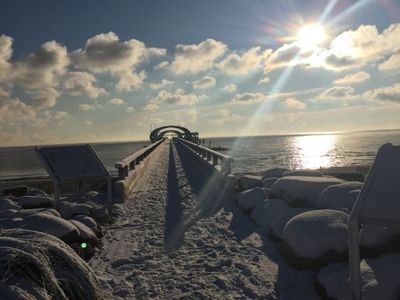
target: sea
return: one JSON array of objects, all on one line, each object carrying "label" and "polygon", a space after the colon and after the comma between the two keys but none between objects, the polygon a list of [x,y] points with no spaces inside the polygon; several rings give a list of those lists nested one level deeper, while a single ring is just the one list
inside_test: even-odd
[{"label": "sea", "polygon": [[[234,174],[259,172],[277,166],[286,167],[290,169],[309,168],[313,169],[334,167],[353,166],[365,166],[371,164],[380,146],[386,143],[391,143],[395,145],[400,145],[400,130],[382,130],[378,131],[292,135],[232,137],[202,139],[202,143],[206,146],[228,148],[220,152],[232,157],[234,161],[232,168]],[[0,147],[0,180],[27,177],[42,176],[47,175],[36,155],[33,146],[25,146],[21,147]],[[95,143],[91,144],[94,150],[112,174],[116,174],[115,163],[125,157],[149,145],[148,141],[135,142]]]}]

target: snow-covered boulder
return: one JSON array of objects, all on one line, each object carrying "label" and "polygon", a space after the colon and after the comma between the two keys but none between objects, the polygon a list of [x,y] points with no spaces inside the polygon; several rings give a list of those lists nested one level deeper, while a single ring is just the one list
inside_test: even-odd
[{"label": "snow-covered boulder", "polygon": [[84,215],[75,215],[71,217],[70,220],[74,220],[78,221],[83,224],[84,224],[88,227],[94,232],[98,235],[100,234],[100,229],[98,225],[94,219],[88,216]]},{"label": "snow-covered boulder", "polygon": [[363,224],[360,233],[360,243],[361,251],[362,255],[368,257],[373,256],[377,256],[384,253],[390,253],[394,251],[400,251],[400,228],[369,225]]},{"label": "snow-covered boulder", "polygon": [[59,205],[59,207],[60,213],[63,218],[70,218],[74,215],[90,215],[90,212],[92,208],[89,204],[74,203],[70,203],[66,201],[61,201]]},{"label": "snow-covered boulder", "polygon": [[264,228],[268,228],[272,222],[284,212],[289,209],[288,205],[283,201],[279,199],[270,199],[256,206],[252,211],[250,218],[258,225]]},{"label": "snow-covered boulder", "polygon": [[62,300],[73,299],[92,299],[97,300],[104,299],[105,295],[96,276],[89,266],[67,245],[58,239],[46,234],[27,230],[13,229],[11,230],[2,230],[0,234],[0,278],[2,278],[0,285],[0,295],[8,299],[58,299]]},{"label": "snow-covered boulder", "polygon": [[6,198],[2,197],[4,198],[0,198],[0,210],[15,209],[17,210],[22,208],[21,206],[17,204],[13,201],[10,199]]},{"label": "snow-covered boulder", "polygon": [[323,177],[323,175],[320,171],[316,170],[308,169],[302,169],[298,170],[289,170],[283,173],[281,177],[292,176],[300,176],[317,177]]},{"label": "snow-covered boulder", "polygon": [[286,225],[283,232],[282,251],[284,255],[294,266],[305,269],[315,269],[327,264],[338,261],[345,260],[347,256],[347,251],[348,229],[347,224],[348,214],[335,210],[317,210],[302,213],[292,218]]},{"label": "snow-covered boulder", "polygon": [[16,220],[14,228],[19,228],[37,231],[39,232],[46,233],[61,239],[62,240],[67,243],[79,242],[79,232],[77,228],[70,222],[61,218],[45,213],[40,212],[26,217],[21,220]]},{"label": "snow-covered boulder", "polygon": [[[398,280],[400,276],[400,255],[390,255],[386,256],[382,256],[376,259],[367,259],[361,261],[361,298],[364,300],[377,300],[375,299],[395,300],[399,299],[400,291],[400,281]],[[347,300],[352,298],[349,277],[349,268],[347,263],[334,263],[323,268],[317,273],[316,280],[316,284],[324,299],[330,299]]]},{"label": "snow-covered boulder", "polygon": [[290,206],[297,207],[314,207],[320,198],[321,192],[329,186],[344,182],[340,179],[328,177],[295,176],[288,176],[281,178],[274,183],[271,188],[271,197],[277,198],[285,200]]},{"label": "snow-covered boulder", "polygon": [[118,218],[123,216],[125,212],[124,206],[121,204],[113,204],[109,209],[109,211],[110,215],[114,218]]},{"label": "snow-covered boulder", "polygon": [[263,179],[268,178],[278,178],[282,177],[283,173],[291,170],[284,168],[276,167],[278,168],[273,168],[262,172],[262,175]]},{"label": "snow-covered boulder", "polygon": [[91,217],[97,222],[102,224],[104,223],[108,223],[111,221],[111,217],[108,210],[106,206],[97,206],[91,210]]},{"label": "snow-covered boulder", "polygon": [[246,190],[259,186],[261,186],[261,181],[262,177],[261,176],[251,175],[244,175],[238,178],[238,184],[241,191]]},{"label": "snow-covered boulder", "polygon": [[97,246],[99,243],[99,241],[94,231],[92,231],[89,227],[82,223],[78,221],[74,220],[68,220],[78,229],[80,238],[80,242],[85,242],[89,243],[93,246]]},{"label": "snow-covered boulder", "polygon": [[22,196],[14,198],[13,201],[15,202],[22,207],[27,209],[36,208],[48,208],[53,207],[53,202],[51,198],[40,196],[34,196],[24,195],[26,196]]},{"label": "snow-covered boulder", "polygon": [[341,210],[347,212],[351,212],[358,195],[363,184],[362,182],[347,182],[330,186],[323,190],[317,204],[317,208],[328,209],[336,209]]},{"label": "snow-covered boulder", "polygon": [[37,188],[33,188],[29,187],[26,194],[28,196],[42,197],[49,198],[51,197],[45,192],[44,191]]},{"label": "snow-covered boulder", "polygon": [[271,186],[280,178],[270,177],[272,178],[266,178],[262,180],[262,186],[265,188],[269,188],[270,190]]},{"label": "snow-covered boulder", "polygon": [[42,213],[50,214],[57,217],[61,217],[59,212],[54,209],[50,208],[37,208],[35,209],[23,209],[19,210],[17,215],[21,217],[23,217],[27,216],[41,212]]},{"label": "snow-covered boulder", "polygon": [[263,203],[266,198],[267,198],[266,193],[261,187],[257,187],[241,192],[238,196],[238,206],[243,209],[246,213],[250,213],[254,207],[261,203]]},{"label": "snow-covered boulder", "polygon": [[300,214],[312,210],[308,208],[290,208],[277,217],[272,223],[270,227],[269,233],[270,237],[274,240],[282,240],[283,236],[284,229],[287,223],[294,217]]}]

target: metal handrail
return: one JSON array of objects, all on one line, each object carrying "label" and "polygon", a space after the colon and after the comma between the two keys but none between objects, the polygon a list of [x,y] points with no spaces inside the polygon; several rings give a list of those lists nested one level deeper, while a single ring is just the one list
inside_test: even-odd
[{"label": "metal handrail", "polygon": [[231,165],[234,160],[232,157],[223,154],[206,147],[199,145],[181,138],[176,138],[176,141],[177,140],[189,148],[194,152],[207,161],[207,162],[211,161],[213,166],[215,166],[219,164],[221,165],[221,171],[224,175],[228,175],[231,174],[232,168],[231,170]]},{"label": "metal handrail", "polygon": [[114,167],[118,169],[118,176],[120,180],[121,180],[125,179],[128,175],[130,170],[134,170],[136,165],[141,164],[139,163],[143,160],[159,146],[164,140],[165,139],[162,139],[136,152],[116,163]]}]

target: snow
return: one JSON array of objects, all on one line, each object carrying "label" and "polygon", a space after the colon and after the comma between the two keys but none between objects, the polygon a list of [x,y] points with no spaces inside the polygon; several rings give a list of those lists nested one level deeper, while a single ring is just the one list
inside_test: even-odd
[{"label": "snow", "polygon": [[290,170],[286,168],[282,168],[278,167],[279,168],[274,168],[267,170],[263,172],[262,173],[262,177],[263,179],[268,178],[278,178],[282,177],[283,173],[287,171],[289,171]]},{"label": "snow", "polygon": [[0,198],[0,210],[13,209],[21,209],[21,206],[16,204],[15,202],[7,198]]},{"label": "snow", "polygon": [[316,170],[308,169],[302,169],[298,170],[289,170],[283,173],[281,177],[292,176],[301,176],[318,177],[323,177],[323,175],[320,171]]},{"label": "snow", "polygon": [[66,201],[61,201],[59,205],[59,209],[62,217],[65,218],[70,218],[74,215],[90,215],[91,206],[87,204],[74,203],[70,203]]},{"label": "snow", "polygon": [[270,190],[271,186],[280,178],[274,178],[270,177],[272,178],[266,178],[262,180],[262,186],[265,188],[269,188]]},{"label": "snow", "polygon": [[238,183],[241,191],[246,190],[262,185],[261,184],[262,176],[248,175],[242,175],[242,176],[238,178]]},{"label": "snow", "polygon": [[322,192],[319,200],[317,206],[323,209],[336,209],[344,211],[349,213],[352,209],[357,198],[361,188],[363,184],[362,182],[347,182],[342,184],[333,185],[328,187]]},{"label": "snow", "polygon": [[249,213],[253,210],[254,207],[261,203],[263,203],[266,198],[266,193],[263,188],[257,187],[252,189],[251,189],[241,192],[238,197],[238,206],[244,210]]},{"label": "snow", "polygon": [[282,177],[272,185],[271,190],[271,197],[277,198],[285,200],[290,206],[297,207],[315,207],[315,205],[318,201],[320,197],[322,191],[329,186],[336,184],[343,183],[343,181],[339,179],[328,177],[318,177],[296,176],[290,176],[286,177]]},{"label": "snow", "polygon": [[40,232],[49,234],[59,238],[67,243],[79,242],[79,232],[77,228],[73,224],[68,221],[46,213],[40,212],[26,217],[21,221],[16,223],[16,227]]},{"label": "snow", "polygon": [[[254,224],[246,214],[238,207],[234,197],[226,199],[220,194],[209,193],[210,186],[209,175],[199,171],[187,151],[181,145],[162,146],[149,163],[148,170],[138,182],[130,198],[126,201],[124,214],[113,223],[104,226],[103,245],[90,261],[90,265],[95,269],[103,287],[114,295],[126,296],[130,298],[146,299],[150,298],[169,299],[255,299],[300,299],[298,295],[304,295],[304,289],[296,283],[302,278],[297,271],[290,267],[267,237],[264,230]],[[313,289],[312,283],[307,282],[307,288]]]},{"label": "snow", "polygon": [[250,216],[251,219],[258,225],[264,228],[268,228],[274,220],[278,217],[283,213],[289,209],[288,205],[282,200],[278,199],[269,199],[264,202],[260,204],[254,208]]},{"label": "snow", "polygon": [[[386,256],[382,256],[376,259],[367,259],[361,261],[361,295],[363,300],[374,300],[379,299],[394,300],[398,299],[400,291],[400,282],[398,279],[400,276],[400,255],[390,255]],[[333,299],[344,300],[351,299],[350,284],[348,277],[348,263],[334,263],[336,264],[329,265],[319,271],[317,275],[316,280],[323,290],[324,294]]]},{"label": "snow", "polygon": [[286,211],[280,215],[272,222],[269,233],[273,238],[278,240],[282,240],[283,236],[284,229],[287,223],[294,217],[304,212],[312,210],[308,208],[291,208]]},{"label": "snow", "polygon": [[53,207],[53,203],[51,198],[40,196],[32,196],[24,195],[26,196],[22,196],[14,198],[12,200],[24,208],[38,208],[49,207]]},{"label": "snow", "polygon": [[347,243],[348,231],[347,224],[348,214],[340,211],[327,209],[325,210],[316,210],[302,213],[292,218],[287,224],[283,231],[284,252],[287,258],[296,265],[306,268],[311,268],[340,260],[345,259],[347,254]]}]

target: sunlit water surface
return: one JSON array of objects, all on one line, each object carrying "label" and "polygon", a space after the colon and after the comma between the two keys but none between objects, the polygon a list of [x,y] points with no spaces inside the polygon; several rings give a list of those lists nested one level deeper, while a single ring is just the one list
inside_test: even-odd
[{"label": "sunlit water surface", "polygon": [[[277,166],[281,166],[293,169],[298,168],[315,168],[336,166],[367,165],[371,163],[378,149],[383,144],[389,142],[400,146],[400,130],[387,131],[360,132],[340,134],[306,135],[245,137],[237,138],[222,138],[206,139],[205,145],[217,146],[226,147],[232,150],[223,152],[234,158],[233,173],[258,172]],[[42,168],[34,152],[32,147],[13,147],[11,148],[0,148],[0,178],[36,175],[44,175],[47,173]],[[125,143],[114,143],[94,144],[93,148],[111,172],[115,174],[114,166],[115,162],[140,149],[150,142],[129,142]]]}]

